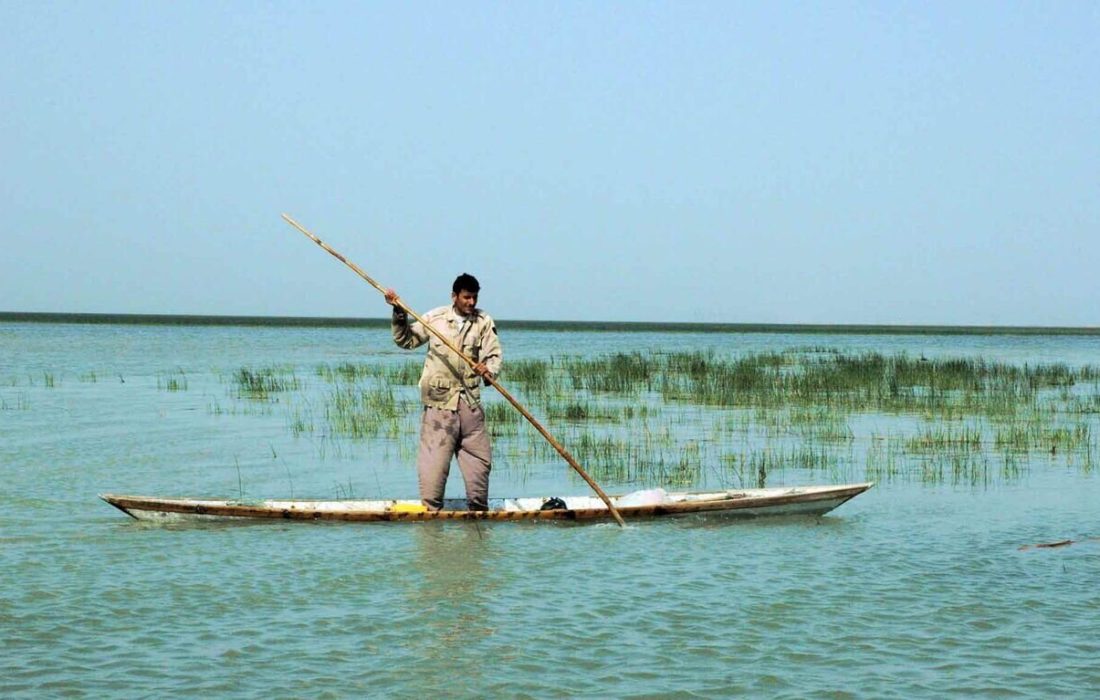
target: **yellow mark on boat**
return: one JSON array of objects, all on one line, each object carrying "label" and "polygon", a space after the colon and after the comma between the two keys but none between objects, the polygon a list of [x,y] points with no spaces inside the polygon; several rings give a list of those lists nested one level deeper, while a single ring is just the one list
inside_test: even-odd
[{"label": "yellow mark on boat", "polygon": [[396,503],[388,509],[390,512],[401,513],[419,513],[426,512],[428,508],[424,505],[419,503]]}]

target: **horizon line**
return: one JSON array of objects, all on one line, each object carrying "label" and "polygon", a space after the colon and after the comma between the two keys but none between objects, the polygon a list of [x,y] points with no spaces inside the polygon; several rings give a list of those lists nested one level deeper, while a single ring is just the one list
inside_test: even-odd
[{"label": "horizon line", "polygon": [[[496,319],[516,330],[570,331],[609,330],[629,332],[661,331],[668,332],[747,333],[818,333],[949,335],[1065,335],[1100,336],[1100,327],[995,325],[804,323],[703,322],[542,320],[523,319]],[[336,327],[389,327],[390,318],[176,314],[97,313],[0,311],[0,322],[61,323],[150,325]]]}]

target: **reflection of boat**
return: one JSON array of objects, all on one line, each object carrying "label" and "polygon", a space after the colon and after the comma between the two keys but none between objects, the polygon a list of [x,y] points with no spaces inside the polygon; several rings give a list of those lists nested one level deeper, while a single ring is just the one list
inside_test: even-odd
[{"label": "reflection of boat", "polygon": [[[101,498],[136,519],[147,520],[269,519],[367,521],[482,520],[567,520],[590,521],[611,520],[611,515],[605,504],[593,495],[558,498],[490,498],[490,510],[481,512],[465,510],[465,499],[447,499],[441,512],[428,512],[416,500],[218,500],[177,498],[173,499],[109,494],[102,494]],[[872,483],[834,486],[809,486],[699,492],[665,492],[659,489],[611,498],[624,519],[695,515],[746,517],[781,515],[822,515],[870,488]]]}]

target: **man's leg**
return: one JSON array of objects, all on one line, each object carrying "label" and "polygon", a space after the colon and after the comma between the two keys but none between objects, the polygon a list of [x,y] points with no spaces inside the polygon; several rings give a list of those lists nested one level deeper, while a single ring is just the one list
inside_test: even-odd
[{"label": "man's leg", "polygon": [[438,510],[442,507],[446,482],[459,433],[459,420],[455,412],[429,407],[425,407],[422,417],[419,451],[417,463],[420,497],[429,510]]},{"label": "man's leg", "polygon": [[485,427],[484,413],[481,407],[472,408],[460,399],[458,414],[460,425],[460,434],[457,452],[458,463],[465,482],[468,510],[488,510],[488,491],[492,457],[490,439]]}]

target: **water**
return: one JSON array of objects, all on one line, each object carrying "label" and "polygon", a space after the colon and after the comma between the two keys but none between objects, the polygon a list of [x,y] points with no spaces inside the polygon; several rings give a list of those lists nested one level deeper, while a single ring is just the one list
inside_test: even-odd
[{"label": "water", "polygon": [[[135,522],[95,498],[99,492],[226,496],[413,496],[416,480],[405,437],[342,443],[290,432],[287,400],[263,406],[237,400],[229,378],[240,366],[291,365],[306,383],[318,363],[405,360],[380,330],[82,325],[3,323],[0,331],[0,697],[246,697],[471,696],[890,697],[1093,697],[1100,688],[1100,541],[1100,482],[1092,471],[1037,458],[1017,475],[974,485],[897,480],[883,483],[824,518],[790,518],[731,523],[705,519],[594,526],[444,523],[381,525],[291,523],[165,527]],[[813,346],[1026,362],[1100,363],[1096,338],[1071,337],[694,334],[515,331],[504,335],[509,358],[644,349],[707,349],[743,352]],[[497,465],[493,495],[585,493],[561,462]],[[1072,547],[1020,550],[1021,544],[1083,539]],[[778,479],[823,482],[823,476],[787,472]],[[181,391],[166,390],[170,378],[187,383]],[[640,487],[610,483],[609,492]]]}]

